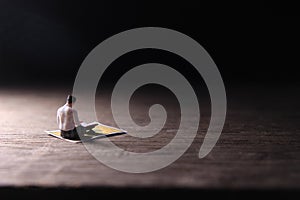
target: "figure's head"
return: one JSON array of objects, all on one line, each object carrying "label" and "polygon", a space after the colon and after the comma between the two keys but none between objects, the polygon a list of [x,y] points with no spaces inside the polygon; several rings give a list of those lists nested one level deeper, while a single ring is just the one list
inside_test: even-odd
[{"label": "figure's head", "polygon": [[76,100],[76,98],[74,96],[70,95],[68,95],[67,100],[68,105],[69,104],[73,104]]}]

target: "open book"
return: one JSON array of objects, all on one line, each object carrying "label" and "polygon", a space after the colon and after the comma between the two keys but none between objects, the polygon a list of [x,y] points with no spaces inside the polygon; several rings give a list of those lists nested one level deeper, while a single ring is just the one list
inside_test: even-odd
[{"label": "open book", "polygon": [[84,132],[85,131],[84,135],[81,138],[81,140],[72,140],[66,139],[62,137],[61,136],[60,130],[46,130],[45,132],[50,135],[54,137],[59,138],[66,141],[74,143],[81,143],[79,142],[94,140],[99,138],[115,136],[128,133],[126,131],[118,128],[102,124],[98,122],[86,123],[85,124],[84,122],[80,124],[85,128]]}]

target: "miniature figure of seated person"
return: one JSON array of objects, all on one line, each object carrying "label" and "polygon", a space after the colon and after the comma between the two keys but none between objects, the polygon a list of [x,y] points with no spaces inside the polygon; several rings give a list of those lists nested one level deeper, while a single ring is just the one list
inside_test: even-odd
[{"label": "miniature figure of seated person", "polygon": [[61,107],[57,110],[57,121],[59,128],[61,131],[61,136],[66,139],[76,140],[80,140],[80,135],[82,135],[87,131],[85,130],[90,130],[96,126],[97,125],[87,127],[87,128],[81,125],[79,120],[77,111],[73,108],[72,107],[76,100],[76,98],[70,95],[68,95],[67,99],[66,104]]}]

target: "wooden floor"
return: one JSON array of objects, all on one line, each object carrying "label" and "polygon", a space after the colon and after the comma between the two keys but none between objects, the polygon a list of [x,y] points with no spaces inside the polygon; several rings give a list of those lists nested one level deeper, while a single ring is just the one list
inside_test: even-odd
[{"label": "wooden floor", "polygon": [[[162,189],[221,190],[267,190],[298,191],[300,184],[300,97],[298,88],[287,86],[275,87],[270,86],[262,87],[248,85],[244,87],[233,87],[227,90],[228,102],[228,109],[226,123],[221,137],[211,153],[203,159],[198,159],[198,152],[209,121],[209,113],[204,110],[197,138],[185,154],[171,165],[158,171],[141,174],[133,174],[117,171],[102,164],[89,154],[82,144],[73,144],[51,137],[44,133],[44,130],[57,128],[55,117],[57,108],[64,103],[66,95],[71,92],[70,88],[54,88],[44,89],[31,87],[19,89],[13,88],[1,88],[0,96],[0,188],[38,187],[47,188],[87,188],[141,189],[154,188]],[[139,141],[132,141],[128,135],[120,135],[111,139],[124,148],[134,151],[145,151],[165,145],[167,140],[158,137],[146,145]],[[110,125],[115,125],[105,99],[98,99],[97,106],[101,111],[98,117],[101,122]],[[139,114],[143,109],[139,107],[143,104],[136,103],[137,120],[144,119]],[[176,119],[170,121],[168,129],[176,128]],[[143,102],[142,95],[139,99]]]}]

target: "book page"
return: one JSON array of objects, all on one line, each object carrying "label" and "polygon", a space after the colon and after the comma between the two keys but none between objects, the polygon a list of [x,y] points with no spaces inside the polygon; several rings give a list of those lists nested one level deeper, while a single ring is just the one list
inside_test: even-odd
[{"label": "book page", "polygon": [[80,123],[82,125],[80,126],[86,127],[95,126],[99,124],[98,122],[93,122],[89,123],[84,122]]}]

